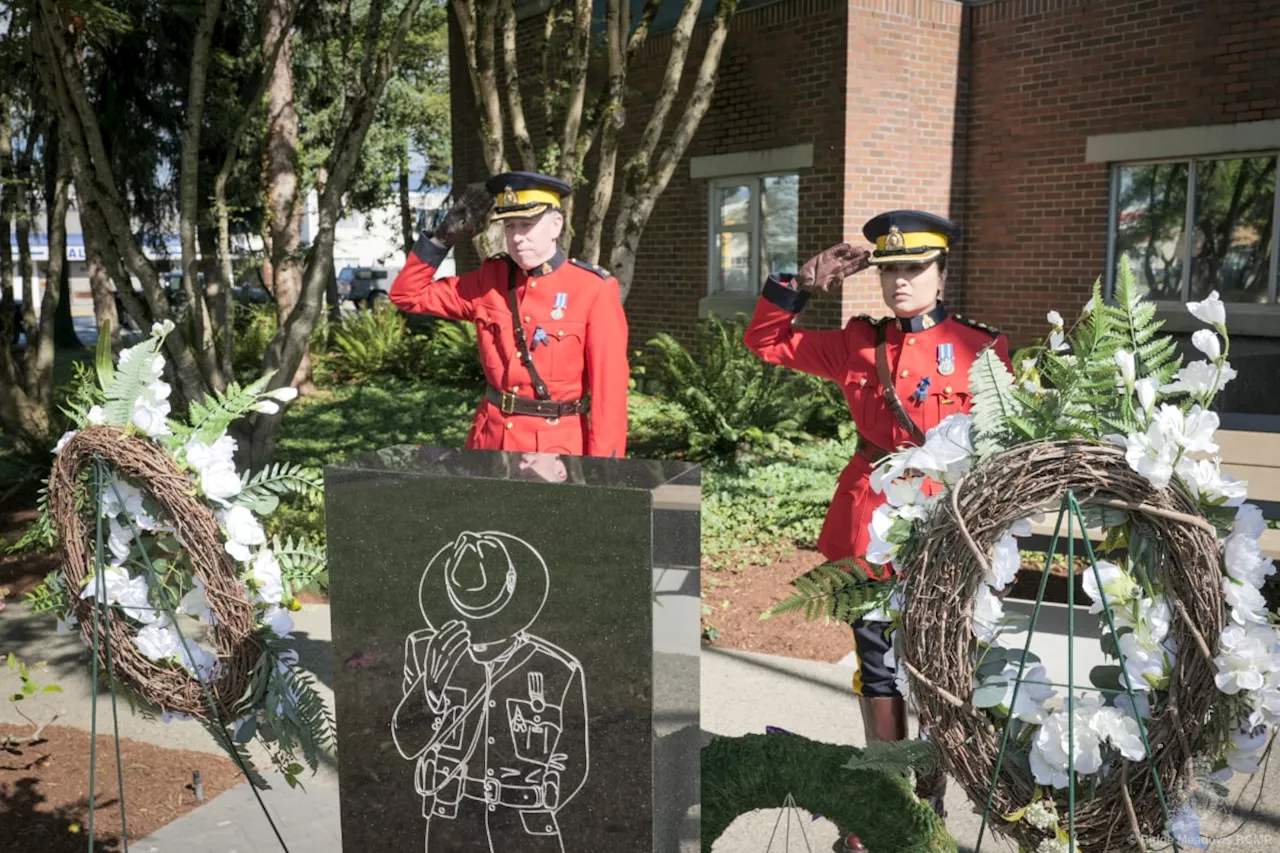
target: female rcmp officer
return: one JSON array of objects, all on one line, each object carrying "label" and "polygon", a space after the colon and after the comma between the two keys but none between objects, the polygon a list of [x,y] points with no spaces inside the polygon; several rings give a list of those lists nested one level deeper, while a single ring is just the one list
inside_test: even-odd
[{"label": "female rcmp officer", "polygon": [[[564,257],[556,244],[564,226],[561,203],[572,187],[556,178],[534,173],[515,172],[496,175],[483,186],[470,187],[432,235],[423,233],[392,286],[389,299],[402,310],[475,323],[479,352],[488,386],[464,445],[476,449],[623,457],[626,447],[629,368],[626,357],[628,330],[617,280],[598,267]],[[473,235],[493,207],[493,218],[504,223],[507,253],[484,261],[478,271],[435,279],[435,272],[453,245]]]},{"label": "female rcmp officer", "polygon": [[[968,369],[982,350],[993,345],[1002,361],[1009,362],[1007,338],[994,330],[950,313],[942,302],[949,248],[959,237],[959,227],[947,219],[919,211],[899,210],[878,215],[865,224],[863,235],[877,247],[871,252],[842,243],[807,261],[796,276],[773,276],[767,281],[745,336],[746,345],[763,360],[835,381],[841,386],[860,437],[855,456],[841,474],[817,546],[827,560],[864,557],[870,541],[869,524],[874,510],[886,500],[870,488],[870,474],[880,459],[899,446],[922,444],[924,433],[949,415],[969,410]],[[852,685],[858,695],[868,740],[902,740],[908,734],[905,702],[895,689],[893,669],[885,664],[887,623],[859,619],[853,625],[859,669]],[[852,318],[842,330],[798,330],[792,324],[812,293],[827,291],[870,265],[878,266],[883,297],[894,316],[876,319],[863,315]],[[917,790],[941,812],[941,795],[945,777],[918,783]],[[865,572],[880,578],[888,568],[863,563]]]}]

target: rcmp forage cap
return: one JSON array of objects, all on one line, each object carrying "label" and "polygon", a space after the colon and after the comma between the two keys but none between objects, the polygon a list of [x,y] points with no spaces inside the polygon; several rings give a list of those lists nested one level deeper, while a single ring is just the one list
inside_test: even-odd
[{"label": "rcmp forage cap", "polygon": [[493,218],[497,220],[537,216],[549,209],[559,210],[562,206],[562,199],[572,194],[572,187],[567,183],[554,177],[532,172],[515,171],[496,175],[486,182],[486,189],[496,198]]},{"label": "rcmp forage cap", "polygon": [[925,212],[913,210],[897,210],[880,214],[867,222],[863,229],[864,238],[876,244],[869,263],[875,265],[910,263],[927,263],[948,252],[951,245],[960,239],[961,230],[957,224],[948,219]]}]

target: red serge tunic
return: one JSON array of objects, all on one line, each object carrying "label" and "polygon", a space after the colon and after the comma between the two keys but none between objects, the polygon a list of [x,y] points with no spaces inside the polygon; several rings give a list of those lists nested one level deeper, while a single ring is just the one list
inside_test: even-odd
[{"label": "red serge tunic", "polygon": [[[627,402],[630,373],[627,358],[628,328],[617,281],[599,268],[557,255],[534,271],[517,271],[516,286],[522,324],[535,366],[554,401],[574,401],[591,392],[590,414],[555,418],[503,413],[501,407],[485,399],[477,410],[464,446],[476,449],[622,457],[626,451]],[[475,323],[480,357],[487,382],[497,390],[536,400],[530,373],[520,360],[507,294],[509,267],[504,257],[485,260],[478,271],[432,280],[448,251],[422,236],[388,294],[392,302],[404,311]]]},{"label": "red serge tunic", "polygon": [[[842,330],[809,330],[793,328],[793,322],[810,295],[793,289],[782,280],[772,277],[766,284],[744,338],[746,345],[763,360],[831,380],[841,386],[859,435],[859,450],[841,474],[817,546],[827,560],[864,556],[870,541],[869,524],[873,513],[886,499],[870,488],[870,473],[876,465],[863,453],[866,445],[888,451],[917,443],[908,430],[898,423],[883,392],[876,365],[877,328],[884,323],[887,363],[896,392],[912,421],[925,432],[947,417],[970,408],[968,370],[981,351],[993,345],[999,357],[1008,365],[1008,339],[994,330],[947,312],[942,304],[925,316],[904,319],[853,317]],[[923,394],[917,395],[924,379],[930,380]]]}]

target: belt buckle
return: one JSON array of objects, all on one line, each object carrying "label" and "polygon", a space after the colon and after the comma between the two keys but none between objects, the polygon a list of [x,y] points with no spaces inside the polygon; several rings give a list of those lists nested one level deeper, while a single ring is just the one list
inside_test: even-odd
[{"label": "belt buckle", "polygon": [[500,804],[500,782],[494,778],[489,777],[484,779],[483,785],[484,789],[485,803],[493,805]]},{"label": "belt buckle", "polygon": [[514,413],[515,406],[517,398],[515,392],[505,391],[501,393],[500,411],[504,414],[509,415]]}]

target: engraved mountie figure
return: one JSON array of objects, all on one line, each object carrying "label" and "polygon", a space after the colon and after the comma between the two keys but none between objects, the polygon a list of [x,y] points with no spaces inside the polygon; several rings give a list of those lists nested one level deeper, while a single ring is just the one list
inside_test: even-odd
[{"label": "engraved mountie figure", "polygon": [[528,632],[547,600],[549,579],[544,560],[527,542],[501,532],[465,532],[435,554],[424,573],[419,590],[421,610],[429,627],[409,634],[405,644],[404,697],[394,713],[391,732],[400,755],[415,762],[414,783],[426,821],[426,853],[481,851],[535,853],[565,853],[557,814],[583,786],[589,769],[587,706],[583,670],[577,658]]}]

